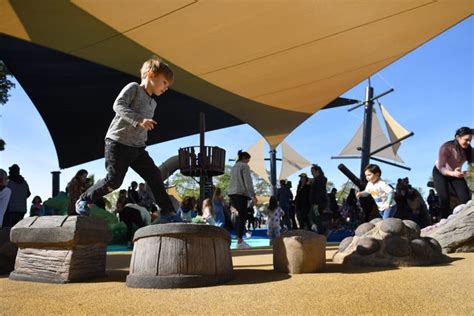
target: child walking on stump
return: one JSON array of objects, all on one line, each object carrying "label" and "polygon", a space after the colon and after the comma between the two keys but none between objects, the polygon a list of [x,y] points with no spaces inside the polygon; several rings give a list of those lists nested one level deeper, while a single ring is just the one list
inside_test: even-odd
[{"label": "child walking on stump", "polygon": [[105,178],[97,182],[79,197],[75,206],[77,215],[89,215],[89,204],[101,197],[119,188],[123,181],[129,166],[149,184],[157,203],[161,209],[161,217],[165,222],[167,218],[174,218],[175,211],[171,201],[165,189],[160,171],[145,149],[148,131],[152,130],[157,123],[153,118],[157,104],[152,95],[159,96],[165,92],[173,82],[174,77],[172,71],[167,65],[157,58],[153,58],[144,62],[141,71],[141,84],[133,82],[126,85],[119,94],[113,105],[115,116],[110,125],[105,138],[105,163],[107,174]]}]

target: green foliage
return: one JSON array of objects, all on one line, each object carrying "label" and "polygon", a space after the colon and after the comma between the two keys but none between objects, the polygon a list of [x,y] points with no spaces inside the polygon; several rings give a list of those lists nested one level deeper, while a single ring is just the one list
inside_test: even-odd
[{"label": "green foliage", "polygon": [[15,84],[8,79],[8,76],[11,76],[11,74],[3,62],[3,61],[0,60],[0,104],[6,104],[10,96],[8,92],[9,92],[9,90],[15,87]]},{"label": "green foliage", "polygon": [[5,146],[6,144],[4,140],[2,139],[0,139],[0,151],[1,151],[5,150]]},{"label": "green foliage", "polygon": [[271,185],[265,181],[255,173],[253,171],[252,173],[252,179],[254,184],[254,188],[256,195],[261,196],[267,196],[271,195]]},{"label": "green foliage", "polygon": [[178,193],[181,197],[190,196],[199,197],[199,186],[197,182],[191,177],[186,176],[180,173],[176,173],[172,178],[170,182],[172,186],[176,186],[176,189]]},{"label": "green foliage", "polygon": [[228,193],[228,191],[230,183],[230,171],[232,167],[229,165],[225,165],[225,172],[223,175],[216,177],[213,178],[213,183],[215,187],[219,187],[221,190],[223,195],[226,196]]}]

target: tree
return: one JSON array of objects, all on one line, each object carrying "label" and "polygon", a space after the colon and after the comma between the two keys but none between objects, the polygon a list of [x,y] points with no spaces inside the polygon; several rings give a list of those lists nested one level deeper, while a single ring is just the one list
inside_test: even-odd
[{"label": "tree", "polygon": [[197,182],[192,177],[186,176],[180,173],[176,173],[172,178],[171,180],[171,184],[172,186],[176,186],[176,189],[178,193],[181,197],[190,196],[199,197],[199,186]]},{"label": "tree", "polygon": [[231,166],[229,165],[225,165],[225,171],[223,175],[219,176],[213,178],[213,183],[215,187],[219,187],[221,189],[222,193],[224,196],[228,194],[228,191],[230,183],[230,174]]},{"label": "tree", "polygon": [[257,173],[252,172],[252,176],[256,195],[263,196],[267,196],[271,195],[271,185],[264,180],[256,174]]},{"label": "tree", "polygon": [[0,60],[0,104],[6,104],[10,96],[8,92],[9,92],[10,89],[15,87],[14,83],[8,79],[8,76],[12,76],[12,75],[5,65],[3,61]]},{"label": "tree", "polygon": [[[0,60],[0,104],[3,105],[7,103],[8,99],[10,96],[8,92],[9,92],[9,90],[15,87],[14,83],[7,78],[12,75],[5,65],[3,61]],[[3,151],[5,148],[6,142],[2,139],[0,137],[0,151]]]},{"label": "tree", "polygon": [[[270,195],[271,189],[271,185],[269,184],[256,174],[252,170],[251,174],[255,192],[258,195],[262,195],[266,196]],[[213,182],[215,186],[221,189],[223,195],[227,195],[230,183],[230,174],[232,166],[226,164],[225,168],[225,172],[222,176],[215,177]]]}]

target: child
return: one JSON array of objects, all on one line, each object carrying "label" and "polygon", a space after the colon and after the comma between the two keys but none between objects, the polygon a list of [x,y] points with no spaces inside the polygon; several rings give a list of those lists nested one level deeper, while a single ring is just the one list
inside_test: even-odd
[{"label": "child", "polygon": [[165,92],[173,82],[173,72],[167,65],[157,58],[153,58],[144,62],[141,71],[141,84],[133,82],[126,85],[119,94],[112,107],[116,113],[110,125],[105,138],[105,159],[107,174],[105,178],[97,182],[79,197],[76,203],[76,214],[89,216],[89,203],[119,188],[123,181],[129,166],[138,173],[149,185],[153,193],[156,203],[161,207],[161,223],[175,220],[175,210],[163,184],[161,173],[145,149],[148,131],[152,130],[157,123],[153,118],[157,104],[152,95],[159,96]]},{"label": "child", "polygon": [[284,211],[278,206],[278,201],[276,197],[275,196],[271,196],[269,201],[268,210],[268,219],[267,223],[268,227],[267,234],[268,236],[271,240],[270,244],[272,244],[272,240],[280,236],[280,231],[281,229],[280,224],[281,220],[284,215]]},{"label": "child", "polygon": [[41,198],[39,196],[35,196],[32,201],[32,204],[30,208],[30,217],[35,216],[43,216],[44,214],[44,207],[43,207]]},{"label": "child", "polygon": [[364,172],[368,183],[364,191],[357,192],[357,197],[366,196],[371,195],[377,205],[380,214],[383,219],[386,219],[393,216],[396,212],[396,204],[393,195],[394,191],[392,187],[382,180],[380,179],[381,175],[381,170],[378,165],[370,164],[366,167]]},{"label": "child", "polygon": [[183,199],[181,206],[178,210],[177,216],[181,219],[182,222],[191,222],[194,217],[196,216],[196,212],[194,210],[195,203],[193,197],[188,196]]},{"label": "child", "polygon": [[214,218],[215,216],[211,199],[209,198],[208,198],[203,201],[202,210],[202,217],[207,224],[210,225],[216,226],[217,225]]}]

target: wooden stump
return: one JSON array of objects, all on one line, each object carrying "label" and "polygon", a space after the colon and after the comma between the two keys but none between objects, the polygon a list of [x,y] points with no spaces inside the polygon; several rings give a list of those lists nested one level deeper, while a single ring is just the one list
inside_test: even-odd
[{"label": "wooden stump", "polygon": [[230,248],[230,235],[225,229],[207,225],[183,223],[171,223],[147,226],[136,231],[134,238],[134,247],[130,267],[130,273],[127,277],[127,286],[137,288],[177,288],[198,287],[227,282],[233,278],[233,269]]},{"label": "wooden stump", "polygon": [[17,247],[14,243],[10,242],[10,228],[0,228],[0,275],[7,274],[14,270],[15,259],[17,252]]},{"label": "wooden stump", "polygon": [[10,238],[19,248],[15,263],[15,269],[10,275],[10,279],[17,280],[53,283],[65,283],[85,280],[105,275],[106,257],[106,247],[112,236],[108,226],[104,221],[88,217],[78,216],[46,216],[42,217],[33,217],[25,218],[11,229]]}]

